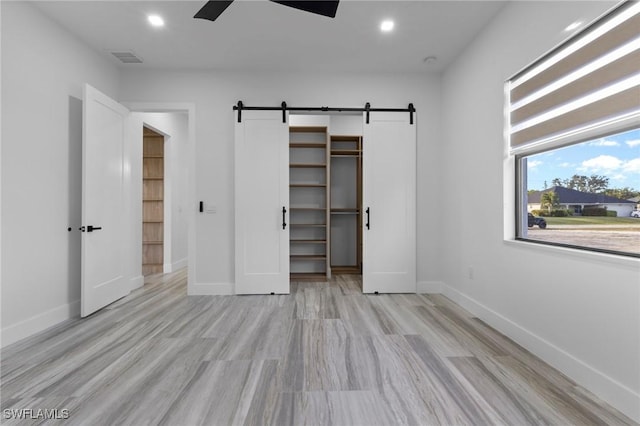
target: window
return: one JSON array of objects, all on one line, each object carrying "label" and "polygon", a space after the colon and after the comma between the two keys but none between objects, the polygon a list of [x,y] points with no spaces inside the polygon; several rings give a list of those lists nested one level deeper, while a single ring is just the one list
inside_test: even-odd
[{"label": "window", "polygon": [[640,257],[640,199],[640,66],[640,2],[626,2],[515,76],[507,82],[509,118],[509,147],[516,164],[516,238],[523,240]]},{"label": "window", "polygon": [[625,253],[640,256],[640,212],[637,208],[640,202],[640,129],[625,132],[536,154],[519,156],[518,161],[523,172],[522,213],[530,213],[535,217],[522,226],[520,237],[536,241],[583,247],[589,249]]}]

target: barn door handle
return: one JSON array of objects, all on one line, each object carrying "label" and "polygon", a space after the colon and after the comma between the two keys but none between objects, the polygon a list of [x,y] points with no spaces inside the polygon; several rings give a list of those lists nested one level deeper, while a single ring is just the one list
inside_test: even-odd
[{"label": "barn door handle", "polygon": [[370,229],[370,209],[371,208],[367,207],[366,211],[365,211],[367,216],[366,223],[365,225],[367,229]]},{"label": "barn door handle", "polygon": [[91,225],[90,225],[86,227],[84,226],[82,226],[78,229],[82,232],[92,232],[96,230],[100,230],[103,228],[101,227],[95,227]]},{"label": "barn door handle", "polygon": [[285,207],[283,205],[282,210],[282,226],[283,230],[285,229],[287,225],[285,215],[287,211]]}]

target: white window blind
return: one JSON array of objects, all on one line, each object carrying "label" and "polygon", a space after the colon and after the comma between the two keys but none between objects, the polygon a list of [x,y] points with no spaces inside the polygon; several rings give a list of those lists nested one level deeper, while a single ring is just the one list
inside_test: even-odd
[{"label": "white window blind", "polygon": [[531,146],[538,146],[555,141],[569,135],[587,132],[591,129],[599,128],[621,122],[627,123],[632,126],[640,124],[640,2],[626,2],[616,9],[514,77],[509,82],[510,143],[512,150],[519,150]]}]

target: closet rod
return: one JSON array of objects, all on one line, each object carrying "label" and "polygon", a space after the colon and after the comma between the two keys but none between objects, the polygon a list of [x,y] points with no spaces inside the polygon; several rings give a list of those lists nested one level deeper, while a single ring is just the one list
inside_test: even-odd
[{"label": "closet rod", "polygon": [[328,107],[324,106],[318,107],[291,107],[287,106],[286,102],[282,102],[280,107],[256,106],[245,106],[242,101],[238,101],[237,105],[233,105],[233,110],[238,112],[238,123],[241,123],[241,114],[242,110],[279,110],[283,112],[283,122],[286,122],[286,111],[311,111],[334,112],[366,112],[366,123],[369,124],[369,112],[409,112],[410,116],[410,124],[413,124],[413,114],[416,110],[413,103],[409,103],[408,108],[371,108],[370,103],[366,103],[364,108],[342,107]]}]

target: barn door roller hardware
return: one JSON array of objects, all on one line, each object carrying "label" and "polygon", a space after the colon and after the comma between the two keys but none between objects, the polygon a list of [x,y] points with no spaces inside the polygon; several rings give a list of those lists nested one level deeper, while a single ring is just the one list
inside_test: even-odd
[{"label": "barn door roller hardware", "polygon": [[283,101],[280,106],[269,107],[265,106],[245,106],[243,102],[239,100],[237,104],[233,106],[233,110],[238,112],[237,117],[237,122],[242,123],[242,111],[245,110],[274,110],[282,111],[283,117],[283,123],[286,123],[286,111],[298,111],[311,112],[315,111],[328,112],[366,112],[366,123],[369,124],[369,116],[370,112],[409,112],[410,124],[414,125],[414,114],[416,110],[413,103],[409,103],[407,108],[372,108],[368,101],[363,108],[333,107],[324,106],[318,107],[290,107]]}]

